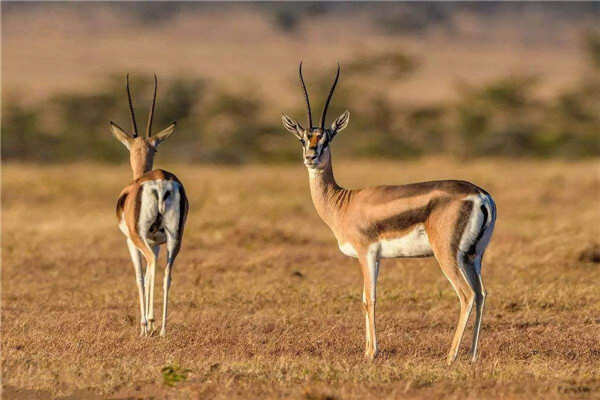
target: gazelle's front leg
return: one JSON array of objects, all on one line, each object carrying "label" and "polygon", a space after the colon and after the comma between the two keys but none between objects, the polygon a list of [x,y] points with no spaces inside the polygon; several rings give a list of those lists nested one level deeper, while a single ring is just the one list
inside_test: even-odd
[{"label": "gazelle's front leg", "polygon": [[131,240],[127,238],[127,244],[128,248],[134,267],[136,275],[136,283],[138,288],[140,305],[140,321],[141,327],[140,336],[144,336],[148,333],[147,326],[147,322],[145,310],[144,275],[142,268],[141,261],[141,255],[139,251]]},{"label": "gazelle's front leg", "polygon": [[367,295],[366,282],[364,282],[363,285],[362,304],[365,317],[365,358],[369,352],[371,348],[371,342],[370,327],[367,303]]},{"label": "gazelle's front leg", "polygon": [[365,314],[366,326],[366,344],[365,357],[372,360],[377,356],[377,347],[375,323],[376,286],[379,268],[378,249],[369,249],[366,253],[364,257],[360,258],[364,282],[363,289],[363,306]]}]

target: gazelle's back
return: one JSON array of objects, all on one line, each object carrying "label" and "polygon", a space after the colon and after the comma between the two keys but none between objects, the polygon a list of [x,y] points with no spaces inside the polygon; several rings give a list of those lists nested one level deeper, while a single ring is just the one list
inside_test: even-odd
[{"label": "gazelle's back", "polygon": [[[414,183],[403,185],[387,185],[367,188],[357,191],[354,197],[366,202],[373,206],[389,204],[397,200],[408,200],[412,203],[426,203],[442,199],[458,198],[474,194],[488,194],[484,190],[469,182],[458,180],[440,180]],[[363,208],[365,203],[362,203]]]}]

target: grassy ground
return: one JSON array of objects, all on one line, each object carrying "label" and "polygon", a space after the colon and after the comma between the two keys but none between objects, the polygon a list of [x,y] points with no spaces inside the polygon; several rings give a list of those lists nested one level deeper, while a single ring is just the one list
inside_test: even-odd
[{"label": "grassy ground", "polygon": [[[361,278],[357,262],[342,255],[326,226],[319,220],[310,201],[305,170],[300,166],[221,168],[175,165],[166,167],[176,172],[186,185],[192,206],[183,247],[175,266],[167,337],[139,338],[137,291],[125,242],[117,228],[113,210],[117,194],[130,178],[127,167],[78,164],[66,167],[13,164],[3,166],[2,374],[5,398],[148,398],[345,398],[598,398],[600,394],[600,264],[579,260],[580,252],[598,241],[599,187],[598,162],[479,161],[467,163],[430,159],[417,162],[384,162],[336,163],[337,180],[347,187],[453,177],[471,180],[491,192],[498,206],[498,223],[483,265],[484,280],[489,294],[481,338],[481,360],[472,366],[466,354],[471,332],[467,331],[458,362],[449,369],[444,361],[458,316],[458,300],[433,259],[384,261],[379,279],[378,318],[379,359],[372,363],[363,360],[364,331],[360,299]],[[172,388],[163,384],[162,368],[170,364],[191,370],[187,380]],[[156,292],[159,307],[162,290]]]}]

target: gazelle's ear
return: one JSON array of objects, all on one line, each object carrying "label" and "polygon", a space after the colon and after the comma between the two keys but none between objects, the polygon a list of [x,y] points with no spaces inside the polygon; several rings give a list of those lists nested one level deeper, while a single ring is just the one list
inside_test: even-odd
[{"label": "gazelle's ear", "polygon": [[153,141],[154,139],[155,145],[157,145],[165,140],[173,134],[175,130],[176,126],[176,122],[174,120],[168,127],[156,134],[152,136]]},{"label": "gazelle's ear", "polygon": [[287,114],[282,114],[282,121],[284,128],[293,134],[299,139],[302,139],[302,135],[301,133],[303,130],[302,126],[296,121],[292,118],[286,115]]},{"label": "gazelle's ear", "polygon": [[121,128],[116,124],[114,122],[110,121],[111,131],[112,133],[116,138],[118,140],[128,149],[130,149],[132,138]]},{"label": "gazelle's ear", "polygon": [[332,124],[331,127],[331,131],[332,129],[334,135],[346,128],[349,122],[349,112],[347,109],[343,114],[338,117]]}]

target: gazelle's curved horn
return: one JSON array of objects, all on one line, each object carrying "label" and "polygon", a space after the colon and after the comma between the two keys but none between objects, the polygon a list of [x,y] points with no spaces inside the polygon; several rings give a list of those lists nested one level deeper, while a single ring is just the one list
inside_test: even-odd
[{"label": "gazelle's curved horn", "polygon": [[127,84],[126,86],[127,92],[130,111],[132,120],[133,136],[133,137],[137,137],[138,135],[137,125],[135,115],[132,99],[130,88],[129,79],[129,74],[127,74],[126,81],[127,79]]},{"label": "gazelle's curved horn", "polygon": [[155,108],[157,93],[157,77],[155,73],[154,76],[154,90],[152,104],[149,114],[147,123],[146,136],[148,139],[151,135],[151,131],[153,119]]},{"label": "gazelle's curved horn", "polygon": [[329,104],[337,84],[339,78],[340,72],[340,66],[338,62],[338,64],[337,71],[335,79],[333,84],[331,88],[326,102],[324,108],[321,120],[321,124],[320,125],[321,129],[324,129],[326,116]]},{"label": "gazelle's curved horn", "polygon": [[311,105],[310,107],[309,96],[306,86],[303,79],[302,70],[302,62],[301,60],[299,67],[299,75],[302,86],[304,91],[307,108],[308,114],[308,125],[309,123],[308,129],[312,129],[313,125],[312,122]]}]

